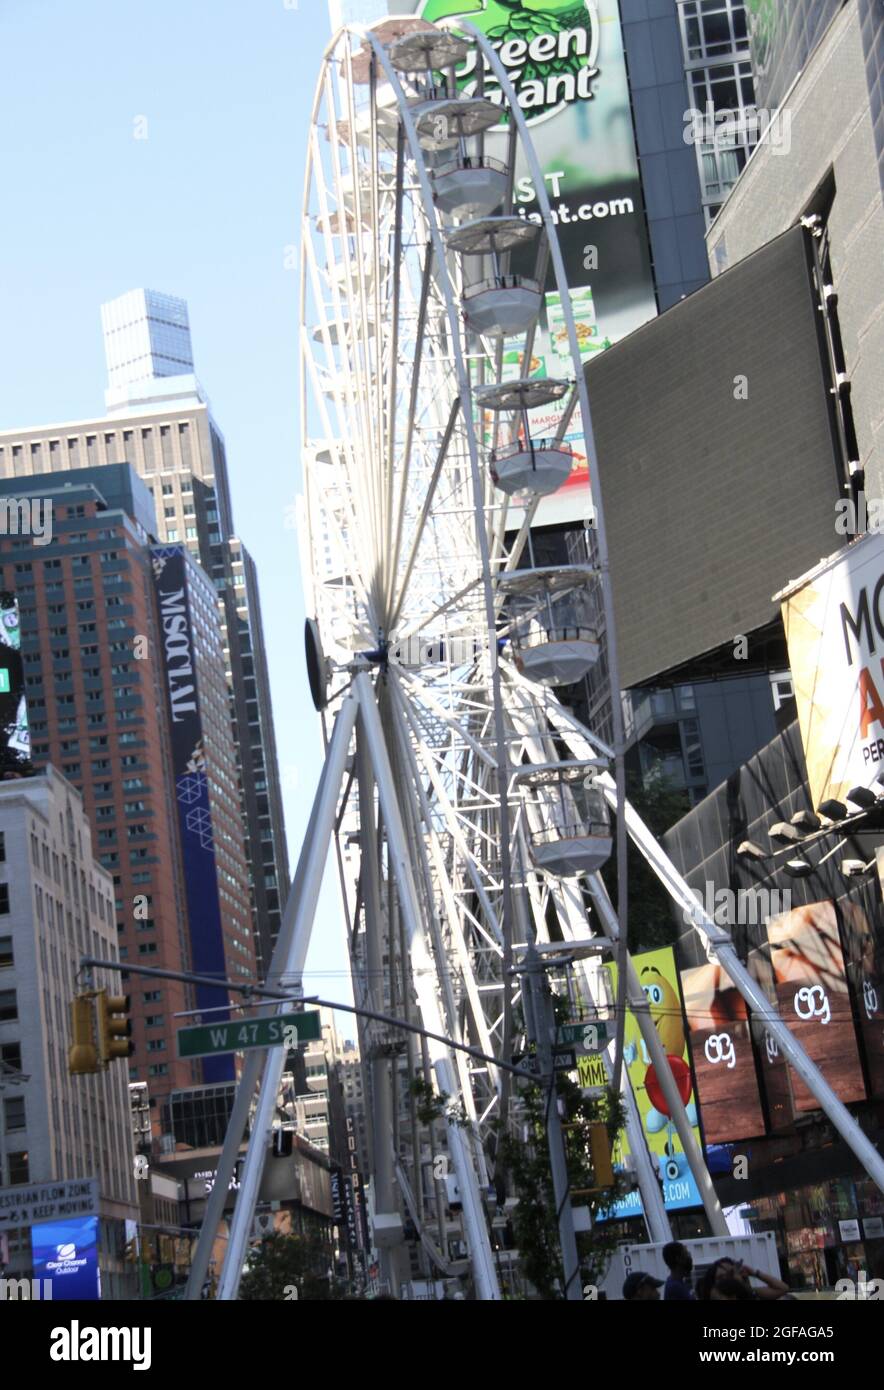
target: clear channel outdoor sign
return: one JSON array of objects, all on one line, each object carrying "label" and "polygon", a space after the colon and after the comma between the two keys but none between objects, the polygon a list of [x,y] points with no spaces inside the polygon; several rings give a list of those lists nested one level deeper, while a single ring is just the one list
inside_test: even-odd
[{"label": "clear channel outdoor sign", "polygon": [[[421,0],[415,0],[409,10],[430,22],[463,16],[488,36],[506,69],[528,123],[546,184],[563,255],[582,365],[655,316],[657,309],[617,0]],[[570,480],[553,495],[540,501],[534,525],[581,522],[592,517],[589,478],[579,410],[573,417],[566,437],[578,457]],[[572,367],[562,305],[550,273],[541,328],[536,337],[530,372],[539,376],[570,376]],[[536,192],[521,154],[515,172],[515,198],[518,215],[539,221]],[[538,437],[555,432],[561,409],[532,412],[532,430]],[[478,77],[476,56],[471,54],[458,71],[463,92],[475,90]],[[505,127],[485,140],[488,154],[505,157]],[[504,375],[517,376],[520,358],[515,341],[504,355]],[[486,95],[492,99],[500,89],[492,73],[486,73]],[[512,525],[520,524],[521,510],[510,508]]]}]

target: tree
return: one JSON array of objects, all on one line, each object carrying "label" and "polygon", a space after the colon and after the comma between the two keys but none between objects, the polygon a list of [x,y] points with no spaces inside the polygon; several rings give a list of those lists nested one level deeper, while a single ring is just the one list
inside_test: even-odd
[{"label": "tree", "polygon": [[327,1275],[330,1256],[328,1247],[316,1236],[275,1234],[263,1240],[249,1253],[248,1269],[241,1279],[239,1298],[244,1301],[327,1300],[333,1296]]},{"label": "tree", "polygon": [[[546,1095],[539,1085],[529,1083],[520,1093],[520,1123],[526,1136],[524,1143],[509,1132],[500,1136],[497,1157],[499,1171],[508,1173],[519,1200],[513,1215],[513,1232],[525,1275],[543,1300],[562,1300],[563,1268],[546,1130]],[[564,1072],[555,1073],[556,1095],[564,1111],[562,1118],[569,1185],[573,1192],[597,1188],[590,1156],[590,1124],[604,1122],[612,1147],[625,1122],[625,1111],[620,1097],[609,1090],[599,1099],[584,1099],[580,1087]],[[617,1243],[608,1226],[594,1220],[626,1192],[625,1179],[616,1173],[614,1185],[595,1191],[588,1204],[593,1222],[592,1231],[577,1234],[582,1281],[599,1284]],[[566,1000],[554,999],[556,1022],[564,1021],[569,1011]]]}]

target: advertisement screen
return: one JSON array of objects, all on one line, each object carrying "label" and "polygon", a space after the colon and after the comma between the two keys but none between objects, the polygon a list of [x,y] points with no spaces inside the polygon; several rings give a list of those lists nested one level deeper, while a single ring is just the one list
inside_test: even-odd
[{"label": "advertisement screen", "polygon": [[[546,185],[562,251],[583,364],[655,316],[657,310],[617,0],[419,0],[409,9],[431,23],[462,16],[484,32],[497,49],[526,118]],[[536,526],[579,521],[592,517],[585,446],[579,409],[571,419],[566,436],[576,455],[573,475],[559,491],[541,501],[535,517]],[[541,326],[535,338],[531,375],[569,378],[573,373],[560,296],[550,271]],[[515,170],[515,207],[520,216],[539,221],[536,192],[521,153]],[[532,433],[538,438],[554,433],[562,416],[558,407],[531,412]],[[486,154],[504,160],[508,136],[504,124],[486,136]],[[471,54],[458,72],[462,91],[472,94],[477,84],[476,57]],[[519,355],[514,341],[511,352],[504,351],[504,376],[519,376]],[[486,74],[485,94],[493,99],[501,92],[492,72]],[[518,506],[508,514],[508,524],[520,525],[522,513]]]},{"label": "advertisement screen", "polygon": [[[767,1128],[773,1134],[794,1125],[795,1107],[791,1081],[791,1071],[776,1041],[769,1031],[762,1015],[753,1012],[751,1027],[761,1069],[762,1089],[767,1109]],[[774,1009],[776,1005],[774,976],[766,948],[749,951],[747,967]]]},{"label": "advertisement screen", "polygon": [[[782,594],[782,611],[813,807],[831,796],[841,801],[852,787],[871,785],[879,771],[884,770],[884,673],[881,665],[879,604],[884,583],[884,534],[871,532]],[[850,500],[843,500],[845,526],[861,519],[849,516]]]},{"label": "advertisement screen", "polygon": [[21,628],[17,601],[13,593],[0,590],[0,774],[29,768],[31,752],[21,648]]},{"label": "advertisement screen", "polygon": [[704,1133],[707,1144],[723,1143],[764,1133],[765,1128],[746,1003],[726,972],[718,964],[708,963],[682,972],[681,980]]},{"label": "advertisement screen", "polygon": [[98,1216],[35,1224],[31,1229],[33,1277],[38,1280],[51,1280],[52,1301],[69,1300],[97,1300],[100,1296],[100,1281],[98,1259]]},{"label": "advertisement screen", "polygon": [[[203,742],[203,729],[195,665],[193,624],[189,601],[186,553],[181,547],[153,547],[152,560],[161,634],[180,838],[193,966],[194,973],[224,977],[226,973],[211,806]],[[204,1059],[202,1065],[205,1082],[222,1082],[234,1078],[234,1057],[229,1054]],[[196,1006],[217,1009],[224,997],[216,988],[195,986]],[[226,1015],[213,1013],[212,1020],[220,1023]]]},{"label": "advertisement screen", "polygon": [[[700,1206],[702,1202],[634,1014],[628,1011],[625,1026],[625,1059],[649,1148],[662,1180],[665,1205],[670,1210]],[[673,948],[665,948],[635,956],[633,960],[642,988],[649,1001],[650,1014],[662,1042],[699,1145],[700,1140],[687,1039]],[[643,1209],[640,1194],[636,1189],[596,1219],[620,1219],[641,1214]],[[621,1166],[629,1151],[624,1133],[614,1151],[614,1167]],[[616,998],[616,966],[606,966],[611,982],[611,997]]]},{"label": "advertisement screen", "polygon": [[[857,903],[843,900],[839,903],[848,977],[865,1058],[869,1094],[875,1097],[884,1097],[884,968],[884,932],[880,927],[877,939],[865,910]],[[877,852],[879,864],[884,858],[884,853],[880,848]],[[872,907],[877,912],[880,921],[880,908]]]},{"label": "advertisement screen", "polygon": [[[797,908],[768,922],[767,930],[778,1012],[842,1102],[849,1103],[865,1099],[865,1093],[844,960],[833,902],[822,902]],[[796,1109],[800,1112],[819,1110],[818,1102],[792,1069],[791,1081]]]}]

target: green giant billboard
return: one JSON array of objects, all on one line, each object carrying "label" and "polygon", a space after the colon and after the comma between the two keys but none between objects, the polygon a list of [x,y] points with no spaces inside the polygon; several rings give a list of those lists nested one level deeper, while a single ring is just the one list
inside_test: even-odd
[{"label": "green giant billboard", "polygon": [[[411,6],[396,5],[432,22],[463,16],[488,35],[506,69],[528,123],[545,180],[564,260],[583,363],[656,315],[657,310],[617,0],[415,0]],[[563,488],[540,503],[535,525],[579,521],[592,515],[581,419],[576,413],[567,436],[579,458],[571,479]],[[561,302],[550,273],[542,325],[536,339],[532,369],[536,375],[569,375],[570,357]],[[539,221],[536,190],[520,155],[515,178],[516,207],[521,216]],[[478,80],[476,54],[470,54],[458,72],[463,91],[474,91]],[[532,428],[537,435],[554,431],[558,417],[554,408],[532,413]],[[503,157],[506,137],[504,125],[487,140],[487,153]],[[502,95],[492,72],[485,72],[486,96]],[[506,356],[512,375],[516,373],[517,353]]]}]

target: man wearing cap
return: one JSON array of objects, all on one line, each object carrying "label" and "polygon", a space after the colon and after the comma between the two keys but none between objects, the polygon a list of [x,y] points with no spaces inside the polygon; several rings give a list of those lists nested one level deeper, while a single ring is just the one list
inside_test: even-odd
[{"label": "man wearing cap", "polygon": [[623,1299],[629,1301],[660,1301],[659,1289],[664,1282],[646,1273],[634,1272],[627,1276],[622,1288]]}]

